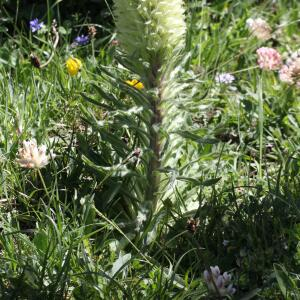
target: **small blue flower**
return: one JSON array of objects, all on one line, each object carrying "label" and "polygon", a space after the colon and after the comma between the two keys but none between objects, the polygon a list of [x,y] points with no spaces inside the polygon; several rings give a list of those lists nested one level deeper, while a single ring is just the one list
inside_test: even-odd
[{"label": "small blue flower", "polygon": [[33,33],[38,31],[39,30],[44,26],[44,22],[40,22],[40,24],[38,18],[35,19],[31,21],[30,22],[30,28]]},{"label": "small blue flower", "polygon": [[77,45],[81,46],[85,45],[89,43],[89,37],[87,34],[86,36],[82,35],[81,36],[77,36],[74,41]]}]

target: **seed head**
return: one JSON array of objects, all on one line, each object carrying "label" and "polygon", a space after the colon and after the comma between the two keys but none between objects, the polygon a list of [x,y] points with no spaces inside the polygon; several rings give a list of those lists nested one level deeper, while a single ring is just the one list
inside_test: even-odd
[{"label": "seed head", "polygon": [[30,60],[32,65],[36,68],[40,68],[40,61],[38,57],[32,53],[30,55]]},{"label": "seed head", "polygon": [[92,25],[93,26],[89,26],[88,29],[88,34],[90,38],[90,39],[94,39],[97,33],[97,31],[96,27]]},{"label": "seed head", "polygon": [[200,223],[200,221],[197,217],[196,219],[192,218],[188,218],[187,224],[186,225],[186,229],[193,234],[195,233]]}]

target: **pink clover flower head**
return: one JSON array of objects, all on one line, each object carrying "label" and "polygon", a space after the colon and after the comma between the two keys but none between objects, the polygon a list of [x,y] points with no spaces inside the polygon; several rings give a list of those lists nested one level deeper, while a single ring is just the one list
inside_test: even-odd
[{"label": "pink clover flower head", "polygon": [[291,55],[289,59],[287,59],[286,64],[282,66],[282,67],[279,71],[279,78],[281,81],[286,83],[290,85],[295,85],[300,88],[300,59],[298,51]]},{"label": "pink clover flower head", "polygon": [[282,60],[281,56],[278,51],[272,48],[264,47],[258,48],[256,52],[258,56],[258,63],[260,68],[266,70],[275,70],[279,69],[282,64]]},{"label": "pink clover flower head", "polygon": [[291,85],[294,84],[293,76],[292,75],[292,71],[290,67],[286,65],[284,65],[279,71],[279,78],[281,81]]}]

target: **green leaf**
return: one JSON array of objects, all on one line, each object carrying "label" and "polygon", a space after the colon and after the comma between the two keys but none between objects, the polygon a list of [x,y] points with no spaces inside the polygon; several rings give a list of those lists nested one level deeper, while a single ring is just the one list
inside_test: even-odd
[{"label": "green leaf", "polygon": [[67,31],[64,27],[60,26],[59,26],[58,30],[61,35],[66,35],[67,33]]},{"label": "green leaf", "polygon": [[200,185],[202,184],[201,181],[197,180],[199,179],[190,178],[190,177],[179,176],[175,178],[178,180],[189,182],[195,185]]},{"label": "green leaf", "polygon": [[252,290],[242,297],[240,300],[249,300],[255,297],[261,290],[262,289],[257,288],[253,290]]},{"label": "green leaf", "polygon": [[299,299],[300,295],[299,293],[295,282],[288,273],[284,266],[282,266],[278,264],[274,264],[274,269],[276,278],[280,289],[285,299],[292,299],[287,296],[289,296],[289,292],[293,292],[293,295],[297,290],[297,295],[299,296],[293,299]]},{"label": "green leaf", "polygon": [[204,186],[212,186],[219,182],[222,178],[223,177],[217,177],[219,178],[215,178],[203,181],[202,184]]},{"label": "green leaf", "polygon": [[108,110],[112,110],[114,109],[110,106],[106,104],[102,103],[98,100],[92,98],[84,93],[80,93],[81,96],[87,101],[100,107],[104,108]]},{"label": "green leaf", "polygon": [[200,144],[215,144],[219,142],[217,139],[209,138],[202,138],[197,135],[192,133],[188,131],[183,131],[179,130],[179,131],[174,132],[187,139],[189,139],[194,141]]},{"label": "green leaf", "polygon": [[122,253],[120,253],[118,258],[113,264],[112,268],[110,272],[110,274],[113,278],[122,268],[125,272],[126,267],[123,267],[129,262],[131,258],[131,254],[129,253],[122,255]]},{"label": "green leaf", "polygon": [[221,180],[221,177],[217,178],[209,179],[210,180],[201,181],[197,179],[189,177],[179,176],[175,178],[178,180],[180,180],[192,183],[192,184],[200,186],[210,186],[214,185]]},{"label": "green leaf", "polygon": [[38,251],[40,251],[44,253],[47,251],[48,243],[48,238],[47,234],[44,230],[40,230],[34,237],[33,242],[36,247]]},{"label": "green leaf", "polygon": [[109,104],[113,105],[119,109],[126,108],[128,107],[125,103],[117,99],[113,94],[109,94],[107,93],[100,87],[97,84],[93,83],[92,84],[92,85],[97,91],[102,98],[109,102]]},{"label": "green leaf", "polygon": [[139,175],[135,172],[127,168],[126,165],[118,164],[120,165],[107,166],[103,166],[97,165],[88,158],[87,157],[83,155],[82,158],[85,163],[92,168],[98,172],[98,173],[107,178],[112,177],[125,177],[129,175],[133,175],[137,176]]}]

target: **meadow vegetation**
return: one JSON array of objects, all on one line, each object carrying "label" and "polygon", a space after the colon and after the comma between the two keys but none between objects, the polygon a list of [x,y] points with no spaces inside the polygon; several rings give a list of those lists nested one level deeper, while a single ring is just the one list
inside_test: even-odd
[{"label": "meadow vegetation", "polygon": [[300,76],[300,3],[296,0],[257,1],[151,0],[80,1],[73,5],[63,1],[46,1],[39,3],[0,1],[0,202],[0,299],[225,299],[300,299],[300,104],[299,100]]}]

